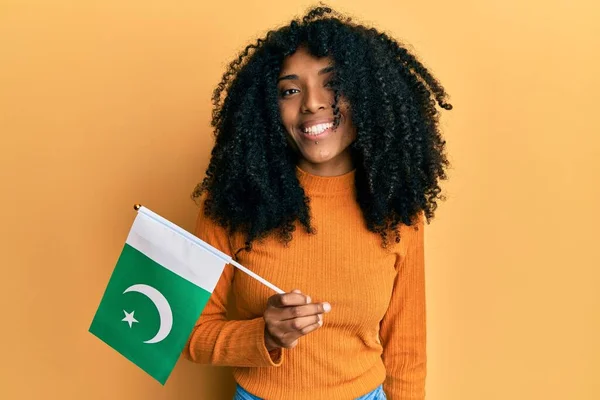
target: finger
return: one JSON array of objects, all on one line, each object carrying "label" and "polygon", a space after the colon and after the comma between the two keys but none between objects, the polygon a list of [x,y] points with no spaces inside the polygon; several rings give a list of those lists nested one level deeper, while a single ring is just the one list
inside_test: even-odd
[{"label": "finger", "polygon": [[295,347],[301,337],[309,333],[314,331],[323,325],[323,321],[320,314],[314,319],[310,320],[311,317],[304,317],[308,320],[297,322],[298,329],[290,330],[292,325],[294,325],[290,320],[285,323],[279,323],[275,330],[275,334],[271,336],[274,342],[280,347],[291,348]]},{"label": "finger", "polygon": [[285,320],[313,315],[320,314],[328,312],[331,308],[329,303],[314,303],[312,304],[304,305],[292,307],[288,307],[282,310],[280,320],[284,321]]},{"label": "finger", "polygon": [[279,323],[279,329],[285,332],[300,332],[306,327],[315,323],[319,323],[320,319],[317,315],[309,315],[311,316],[302,317],[291,319]]},{"label": "finger", "polygon": [[306,326],[300,330],[301,335],[305,335],[312,332],[316,330],[322,326],[322,320],[319,320],[319,321],[313,324]]},{"label": "finger", "polygon": [[298,340],[302,335],[300,331],[289,330],[289,327],[278,325],[270,335],[272,339],[278,346],[288,348],[292,348],[297,344]]},{"label": "finger", "polygon": [[279,294],[271,296],[268,300],[268,305],[275,307],[285,307],[302,305],[307,304],[311,302],[310,296],[299,293],[292,292],[290,293]]},{"label": "finger", "polygon": [[297,346],[298,342],[298,339],[297,339],[290,343],[282,343],[281,347],[288,348],[286,349],[291,349]]}]

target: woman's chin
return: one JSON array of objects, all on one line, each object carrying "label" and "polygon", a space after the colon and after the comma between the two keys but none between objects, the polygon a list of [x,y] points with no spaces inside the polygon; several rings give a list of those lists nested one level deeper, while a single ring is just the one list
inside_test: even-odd
[{"label": "woman's chin", "polygon": [[320,145],[316,144],[314,149],[303,149],[302,154],[302,158],[307,162],[313,164],[321,164],[326,163],[332,159],[332,152],[324,147],[320,148],[321,149],[315,148]]}]

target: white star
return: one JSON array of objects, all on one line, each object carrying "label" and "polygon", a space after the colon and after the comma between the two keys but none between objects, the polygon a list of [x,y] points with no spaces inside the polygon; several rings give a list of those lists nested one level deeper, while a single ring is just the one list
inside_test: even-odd
[{"label": "white star", "polygon": [[135,321],[136,323],[140,322],[138,321],[134,318],[134,314],[135,310],[130,313],[129,313],[124,310],[125,316],[121,321],[124,321],[129,323],[130,329]]}]

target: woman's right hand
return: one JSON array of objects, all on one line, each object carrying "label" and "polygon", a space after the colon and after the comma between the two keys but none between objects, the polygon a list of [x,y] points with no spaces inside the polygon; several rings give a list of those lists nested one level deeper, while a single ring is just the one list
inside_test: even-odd
[{"label": "woman's right hand", "polygon": [[322,314],[329,312],[331,308],[330,304],[326,302],[320,303],[311,303],[310,297],[301,293],[301,291],[296,289],[289,293],[279,294],[273,295],[268,299],[267,306],[263,316],[265,323],[265,344],[269,352],[278,348],[292,348],[296,346],[299,338],[319,328],[323,322],[323,318]]}]

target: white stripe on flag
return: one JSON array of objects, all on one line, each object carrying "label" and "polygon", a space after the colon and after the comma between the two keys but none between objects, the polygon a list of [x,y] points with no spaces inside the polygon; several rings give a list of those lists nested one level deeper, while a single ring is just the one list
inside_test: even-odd
[{"label": "white stripe on flag", "polygon": [[138,211],[139,213],[144,214],[173,230],[187,238],[191,241],[199,245],[209,251],[214,253],[217,256],[224,259],[228,264],[231,260],[231,257],[198,238],[197,236],[193,235],[185,230],[174,224],[170,221],[155,213],[149,209],[142,206]]},{"label": "white stripe on flag", "polygon": [[262,283],[276,292],[283,295],[284,291],[266,280],[232,259],[232,257],[224,253],[181,228],[166,219],[143,206],[141,206],[138,211],[139,214],[143,214],[158,223],[161,224],[172,231],[183,236],[207,251],[210,252],[217,257],[224,259],[225,263],[229,263],[233,265],[250,276]]},{"label": "white stripe on flag", "polygon": [[133,247],[154,261],[178,275],[212,293],[228,260],[220,257],[214,252],[210,251],[191,240],[186,235],[182,234],[183,230],[172,223],[168,226],[143,213],[138,213],[134,221],[126,242]]}]

